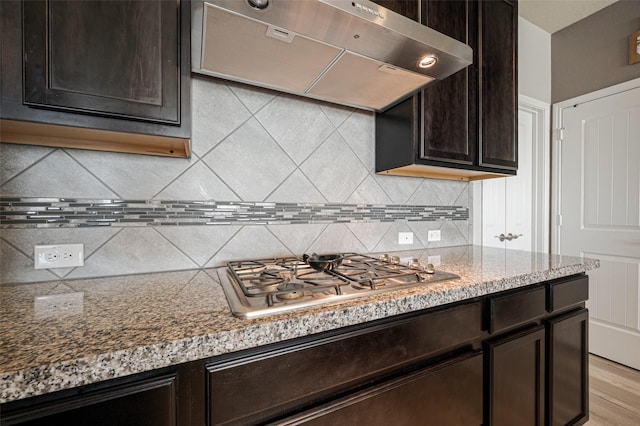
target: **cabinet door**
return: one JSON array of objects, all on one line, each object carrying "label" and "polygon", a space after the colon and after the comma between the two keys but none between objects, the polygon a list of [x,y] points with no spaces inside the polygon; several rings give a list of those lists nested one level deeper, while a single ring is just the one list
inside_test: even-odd
[{"label": "cabinet door", "polygon": [[486,370],[485,396],[486,400],[485,420],[484,424],[497,426],[544,425],[545,355],[545,331],[544,326],[540,326],[491,341],[485,342]]},{"label": "cabinet door", "polygon": [[177,424],[177,381],[175,375],[161,377],[132,383],[101,391],[93,392],[64,400],[32,407],[15,415],[3,413],[2,424],[7,425],[38,426],[82,426],[86,425],[97,426],[127,425],[154,426],[173,426]]},{"label": "cabinet door", "polygon": [[480,165],[516,171],[518,162],[516,114],[518,110],[517,101],[517,21],[518,17],[516,1],[497,0],[495,1],[481,1],[480,6],[480,98],[479,111],[481,123],[480,128]]},{"label": "cabinet door", "polygon": [[547,387],[547,425],[560,425],[575,424],[588,419],[588,312],[585,308],[547,321],[548,378]]},{"label": "cabinet door", "polygon": [[178,125],[180,124],[180,75],[178,71],[180,58],[179,43],[180,25],[179,8],[176,1],[146,1],[134,0],[120,1],[98,0],[91,1],[60,0],[56,1],[28,1],[23,4],[24,64],[24,103],[30,106]]},{"label": "cabinet door", "polygon": [[475,161],[477,138],[477,93],[475,89],[477,85],[477,5],[476,1],[454,0],[422,0],[422,23],[442,33],[469,45],[474,51],[474,64],[424,89],[421,104],[423,127],[421,158],[431,160],[462,164],[471,164]]},{"label": "cabinet door", "polygon": [[437,366],[418,371],[309,411],[284,421],[275,423],[279,425],[368,425],[393,426],[436,425],[440,426],[477,425],[482,424],[482,353],[477,353],[463,356]]}]

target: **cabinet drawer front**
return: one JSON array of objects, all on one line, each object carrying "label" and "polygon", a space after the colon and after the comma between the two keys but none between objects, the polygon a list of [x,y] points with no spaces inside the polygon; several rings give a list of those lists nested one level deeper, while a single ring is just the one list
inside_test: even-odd
[{"label": "cabinet drawer front", "polygon": [[175,374],[162,377],[126,384],[102,391],[91,392],[81,396],[43,404],[39,406],[28,407],[25,411],[13,413],[3,413],[1,425],[44,426],[66,426],[81,425],[104,426],[114,425],[167,426],[175,426],[177,418],[177,378]]},{"label": "cabinet drawer front", "polygon": [[465,345],[481,336],[481,304],[477,302],[387,324],[382,324],[336,336],[332,336],[253,356],[223,363],[212,363],[207,366],[209,413],[211,424],[247,424],[261,422],[347,390],[376,377],[380,378],[412,362],[424,360],[437,353]]},{"label": "cabinet drawer front", "polygon": [[482,353],[471,355],[466,354],[445,363],[424,369],[398,379],[385,383],[314,409],[302,414],[275,424],[280,426],[301,424],[318,426],[349,425],[413,425],[436,424],[440,426],[477,425],[482,424]]},{"label": "cabinet drawer front", "polygon": [[546,289],[541,287],[534,289],[492,298],[488,299],[488,329],[490,333],[496,332],[532,321],[546,315]]},{"label": "cabinet drawer front", "polygon": [[548,311],[553,312],[582,303],[588,299],[589,286],[588,283],[588,276],[585,275],[580,277],[551,283],[549,285],[549,290]]}]

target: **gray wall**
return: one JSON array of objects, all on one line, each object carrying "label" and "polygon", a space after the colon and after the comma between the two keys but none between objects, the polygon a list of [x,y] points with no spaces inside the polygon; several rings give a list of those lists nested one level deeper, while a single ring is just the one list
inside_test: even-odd
[{"label": "gray wall", "polygon": [[[39,281],[60,278],[93,277],[217,266],[229,259],[266,257],[315,252],[349,251],[374,252],[469,244],[472,224],[467,220],[397,220],[393,206],[402,205],[470,207],[471,203],[468,183],[376,175],[374,171],[374,117],[371,113],[200,77],[193,80],[193,127],[191,159],[176,159],[103,152],[1,144],[0,194],[4,197],[48,197],[102,200],[214,200],[232,202],[308,203],[312,205],[330,205],[375,204],[389,214],[388,221],[348,220],[344,223],[271,224],[246,225],[240,222],[211,226],[152,226],[140,225],[85,227],[25,226],[0,229],[0,252],[1,282]],[[85,267],[73,269],[33,270],[33,244],[85,243]],[[398,246],[399,231],[412,231],[415,235],[414,244]],[[427,242],[427,231],[441,229],[442,242]]]},{"label": "gray wall", "polygon": [[551,35],[545,31],[521,17],[519,17],[518,24],[518,93],[551,104]]},{"label": "gray wall", "polygon": [[551,35],[552,91],[552,102],[555,103],[640,77],[640,63],[628,65],[628,37],[634,32],[640,29],[640,0],[621,0],[562,30]]}]

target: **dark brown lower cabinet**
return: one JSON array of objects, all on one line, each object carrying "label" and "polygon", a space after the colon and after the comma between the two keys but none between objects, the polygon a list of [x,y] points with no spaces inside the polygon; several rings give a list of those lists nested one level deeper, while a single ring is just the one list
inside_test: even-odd
[{"label": "dark brown lower cabinet", "polygon": [[[260,351],[253,351],[235,356],[221,357],[208,363],[206,369],[210,425],[253,425],[288,417],[293,413],[309,410],[328,401],[355,394],[363,388],[369,388],[396,379],[402,381],[418,370],[430,371],[429,366],[450,360],[462,352],[480,348],[484,334],[481,329],[482,304],[478,301],[435,311],[410,315],[287,343]],[[385,402],[386,409],[396,416],[399,409]],[[482,387],[470,387],[469,393],[477,391],[477,398],[481,399]],[[437,399],[438,395],[434,394],[430,398]],[[442,390],[448,394],[452,390]]]},{"label": "dark brown lower cabinet", "polygon": [[545,326],[536,327],[485,342],[486,379],[485,396],[487,400],[485,418],[485,424],[497,426],[544,425],[545,359]]},{"label": "dark brown lower cabinet", "polygon": [[298,425],[329,426],[342,425],[395,426],[434,425],[442,426],[477,425],[482,424],[482,354],[478,352],[460,356],[444,363],[423,369],[313,409],[283,421],[272,423],[276,425]]},{"label": "dark brown lower cabinet", "polygon": [[122,425],[149,426],[173,426],[177,424],[176,375],[169,375],[119,386],[109,389],[89,393],[53,403],[34,407],[15,416],[7,416],[2,419],[2,425],[43,426],[83,426],[87,425],[96,426],[118,426]]},{"label": "dark brown lower cabinet", "polygon": [[143,425],[163,426],[248,425],[438,425],[576,425],[588,421],[588,363],[587,352],[588,312],[583,305],[588,295],[588,278],[584,273],[573,276],[494,294],[466,301],[225,355],[4,404],[0,408],[0,425]]},{"label": "dark brown lower cabinet", "polygon": [[588,420],[588,311],[584,308],[546,321],[547,329],[548,374],[547,393],[547,425],[571,425],[582,424]]}]

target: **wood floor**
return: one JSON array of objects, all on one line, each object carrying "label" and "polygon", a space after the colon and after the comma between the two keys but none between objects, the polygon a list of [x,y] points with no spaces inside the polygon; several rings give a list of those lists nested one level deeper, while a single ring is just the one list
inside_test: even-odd
[{"label": "wood floor", "polygon": [[590,366],[589,382],[590,394],[590,420],[585,424],[589,426],[611,425],[620,426],[640,426],[640,371],[632,369],[591,354],[589,358]]}]

